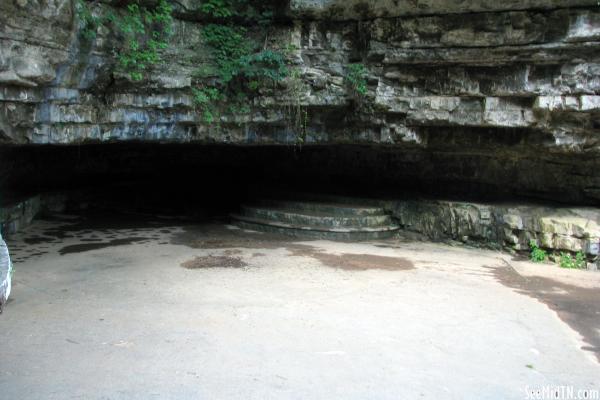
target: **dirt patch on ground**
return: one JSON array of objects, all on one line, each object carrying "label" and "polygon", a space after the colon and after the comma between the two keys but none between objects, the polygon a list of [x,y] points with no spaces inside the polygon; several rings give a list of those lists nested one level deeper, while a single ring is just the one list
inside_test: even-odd
[{"label": "dirt patch on ground", "polygon": [[339,255],[326,253],[317,248],[309,245],[292,244],[285,247],[294,256],[312,257],[316,259],[326,266],[347,270],[361,271],[374,269],[394,271],[415,269],[413,262],[404,258],[383,256],[368,254],[357,254],[347,253]]},{"label": "dirt patch on ground", "polygon": [[223,254],[227,256],[236,255],[242,254],[242,251],[238,249],[231,249],[223,251]]},{"label": "dirt patch on ground", "polygon": [[374,269],[393,271],[414,269],[414,264],[410,261],[403,258],[382,256],[366,254],[349,254],[335,255],[324,253],[318,253],[313,256],[323,263],[325,265],[346,270],[355,270],[360,271]]},{"label": "dirt patch on ground", "polygon": [[497,280],[506,286],[514,289],[519,293],[527,295],[540,301],[556,312],[561,319],[581,335],[588,345],[581,348],[593,352],[600,363],[600,291],[596,288],[584,288],[559,282],[548,278],[522,276],[510,266],[505,267],[493,268],[493,273]]},{"label": "dirt patch on ground", "polygon": [[234,248],[267,249],[285,248],[295,256],[313,257],[327,266],[347,270],[361,271],[373,269],[396,271],[414,269],[413,262],[403,258],[381,256],[366,254],[344,254],[340,255],[328,254],[313,246],[301,244],[290,243],[298,239],[270,233],[253,233],[241,230],[224,228],[223,225],[213,225],[207,224],[200,226],[186,226],[183,233],[174,235],[172,239],[172,244],[183,244],[195,248],[211,249]]},{"label": "dirt patch on ground", "polygon": [[218,268],[244,268],[248,266],[246,263],[239,258],[235,257],[223,256],[207,256],[203,257],[196,257],[193,259],[182,263],[181,266],[187,269],[195,269]]},{"label": "dirt patch on ground", "polygon": [[[376,269],[396,271],[414,269],[413,262],[403,258],[381,256],[366,254],[346,254],[338,255],[328,254],[313,246],[291,243],[300,239],[271,233],[254,233],[237,229],[227,229],[222,225],[215,225],[207,224],[200,226],[190,226],[184,227],[184,232],[173,236],[172,243],[185,245],[195,248],[211,249],[234,248],[269,249],[284,248],[292,253],[292,256],[299,256],[312,257],[319,260],[326,266],[348,270],[362,271]],[[264,254],[256,253],[252,257],[260,256]]]}]

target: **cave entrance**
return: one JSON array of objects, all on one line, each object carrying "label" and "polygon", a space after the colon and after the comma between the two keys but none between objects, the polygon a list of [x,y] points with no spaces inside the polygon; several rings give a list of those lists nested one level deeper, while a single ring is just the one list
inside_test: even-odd
[{"label": "cave entrance", "polygon": [[523,184],[519,166],[491,158],[435,152],[426,153],[417,149],[399,150],[391,147],[350,145],[346,146],[254,146],[126,143],[87,145],[2,147],[0,157],[2,165],[0,178],[4,204],[42,193],[68,193],[71,206],[121,210],[149,213],[213,216],[227,215],[249,200],[284,193],[314,193],[373,198],[421,196],[454,199],[495,201],[518,198],[543,197],[544,193]]},{"label": "cave entrance", "polygon": [[[275,221],[276,227],[311,230],[315,226],[325,225],[329,231],[339,228],[359,229],[360,235],[336,235],[352,240],[378,238],[399,229],[416,232],[434,240],[451,240],[528,251],[532,239],[553,251],[587,252],[590,256],[596,256],[600,234],[595,229],[599,220],[597,209],[577,206],[594,204],[595,198],[583,190],[578,179],[585,175],[573,168],[567,170],[554,159],[514,158],[501,152],[493,157],[486,153],[438,149],[425,151],[422,147],[366,146],[358,145],[256,146],[177,144],[154,144],[130,142],[73,146],[5,146],[0,149],[2,208],[2,232],[15,233],[45,211],[77,214],[136,215],[149,219],[159,216],[176,216],[182,221],[235,220],[244,223]],[[327,196],[342,204],[349,199],[359,207],[348,210],[341,206],[335,209],[285,203],[276,213],[248,208],[266,200],[280,199],[318,202]],[[565,183],[576,186],[580,190],[558,190],[553,187]],[[362,234],[376,227],[377,235]],[[356,218],[350,223],[341,216]],[[316,214],[319,218],[318,222],[309,214]]]}]

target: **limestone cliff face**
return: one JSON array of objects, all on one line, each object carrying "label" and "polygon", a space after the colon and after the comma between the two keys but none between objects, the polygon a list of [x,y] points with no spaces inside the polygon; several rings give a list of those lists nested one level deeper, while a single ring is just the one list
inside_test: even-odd
[{"label": "limestone cliff face", "polygon": [[[467,2],[460,0],[371,1],[357,0],[292,0],[283,9],[271,41],[294,46],[293,61],[301,72],[301,84],[291,97],[289,87],[255,98],[249,115],[222,115],[219,126],[204,124],[193,103],[191,89],[196,82],[194,72],[210,58],[201,37],[200,0],[176,1],[174,31],[161,63],[139,83],[115,72],[110,36],[102,30],[92,43],[82,42],[72,0],[3,0],[0,4],[0,144],[62,144],[127,140],[251,144],[297,144],[300,133],[289,124],[286,108],[302,105],[308,113],[303,140],[305,144],[366,144],[386,147],[385,158],[393,157],[402,170],[391,173],[512,188],[524,195],[591,204],[600,201],[600,8],[596,0],[480,0]],[[368,70],[368,93],[358,106],[343,80],[349,62],[363,62]],[[109,1],[99,9],[114,8]]]}]

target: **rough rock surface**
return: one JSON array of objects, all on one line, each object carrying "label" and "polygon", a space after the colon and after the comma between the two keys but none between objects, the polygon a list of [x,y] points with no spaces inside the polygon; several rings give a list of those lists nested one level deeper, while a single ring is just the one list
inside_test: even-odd
[{"label": "rough rock surface", "polygon": [[35,196],[24,200],[0,207],[0,234],[8,235],[14,233],[15,233],[31,223],[31,222],[40,212],[42,207],[42,203],[39,196]]},{"label": "rough rock surface", "polygon": [[528,250],[530,240],[534,240],[541,247],[557,251],[582,252],[597,256],[599,252],[600,240],[600,214],[596,208],[567,208],[545,207],[535,205],[495,204],[419,199],[388,202],[387,206],[405,229],[422,233],[433,239],[440,240],[449,238],[467,243],[479,243],[518,250]]},{"label": "rough rock surface", "polygon": [[[142,82],[132,82],[114,71],[115,60],[108,34],[101,30],[91,44],[82,40],[73,0],[8,0],[0,2],[0,144],[68,144],[110,141],[143,141],[252,144],[297,144],[300,138],[307,144],[367,144],[390,147],[401,157],[421,160],[414,168],[443,174],[476,183],[516,186],[523,192],[541,198],[595,205],[600,199],[600,10],[596,0],[418,1],[293,0],[278,21],[270,41],[282,47],[292,45],[294,63],[301,72],[301,87],[293,96],[284,89],[255,98],[249,115],[223,115],[218,126],[205,124],[193,103],[191,91],[198,67],[210,61],[200,33],[204,23],[198,15],[201,0],[187,0],[175,3],[174,31],[162,63],[147,74]],[[344,83],[347,63],[363,62],[368,70],[368,94],[359,102]],[[306,133],[290,125],[286,109],[298,105],[307,108]],[[94,12],[103,13],[114,6],[101,2]]]}]

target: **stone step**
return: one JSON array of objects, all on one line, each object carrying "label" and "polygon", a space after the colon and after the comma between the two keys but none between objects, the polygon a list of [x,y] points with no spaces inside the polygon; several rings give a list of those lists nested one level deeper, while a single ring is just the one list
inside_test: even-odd
[{"label": "stone step", "polygon": [[253,218],[276,221],[296,225],[331,228],[345,228],[378,227],[388,225],[392,223],[391,216],[382,214],[376,215],[339,215],[334,211],[330,213],[322,211],[300,211],[284,209],[262,208],[244,206],[242,209],[242,215]]},{"label": "stone step", "polygon": [[386,214],[384,209],[375,202],[368,202],[354,198],[304,193],[298,193],[293,197],[289,194],[285,197],[281,197],[259,200],[253,205],[242,206],[240,214],[232,215],[237,224],[248,229],[270,232],[274,232],[297,237],[304,237],[334,240],[372,240],[392,237],[399,228],[393,221],[390,215]]},{"label": "stone step", "polygon": [[385,214],[384,209],[380,207],[359,205],[355,204],[344,204],[328,201],[299,201],[289,200],[268,199],[257,202],[261,208],[269,208],[285,210],[302,213],[307,212],[314,212],[325,213],[337,216],[356,216],[379,215]]},{"label": "stone step", "polygon": [[399,228],[397,225],[391,224],[386,226],[353,228],[351,227],[326,227],[297,225],[271,220],[252,218],[247,216],[234,214],[232,217],[240,227],[247,229],[277,233],[295,237],[306,237],[318,239],[337,240],[352,240],[354,241],[383,239],[393,237]]}]

